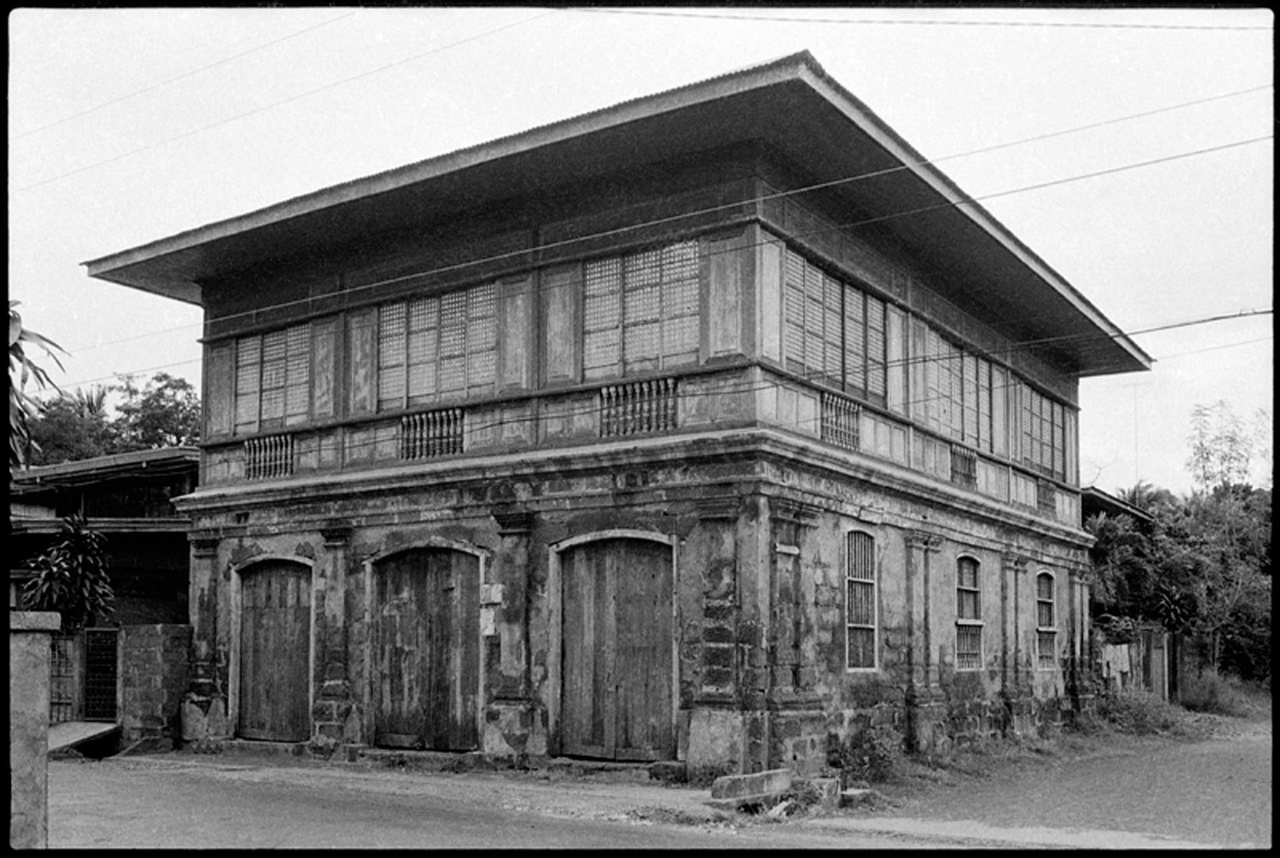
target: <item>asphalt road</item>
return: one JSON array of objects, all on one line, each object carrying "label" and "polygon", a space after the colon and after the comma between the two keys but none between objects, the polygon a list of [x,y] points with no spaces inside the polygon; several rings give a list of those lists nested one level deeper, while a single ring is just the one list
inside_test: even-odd
[{"label": "asphalt road", "polygon": [[173,754],[100,761],[53,761],[49,768],[50,848],[86,848],[869,848],[1078,846],[1088,848],[1269,847],[1271,843],[1271,722],[1234,724],[1227,736],[1197,742],[1117,737],[1076,747],[1086,753],[1023,758],[996,766],[985,777],[950,777],[933,784],[884,788],[893,805],[804,820],[722,822],[703,803],[707,791],[670,788],[648,782],[491,773],[452,774],[357,768],[275,758]]}]

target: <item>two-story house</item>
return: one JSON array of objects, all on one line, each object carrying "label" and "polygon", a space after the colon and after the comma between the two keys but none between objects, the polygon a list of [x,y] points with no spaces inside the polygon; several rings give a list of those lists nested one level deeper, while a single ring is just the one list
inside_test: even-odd
[{"label": "two-story house", "polygon": [[1068,700],[1087,622],[1087,535],[1080,529],[1076,383],[1081,376],[1147,369],[1150,359],[1070,285],[803,53],[330,188],[87,263],[89,275],[203,306],[205,422],[201,487],[179,503],[192,516],[193,730],[217,737],[605,758],[821,768],[829,744],[872,722],[898,724],[910,745],[927,747],[1007,729],[1036,730]]}]

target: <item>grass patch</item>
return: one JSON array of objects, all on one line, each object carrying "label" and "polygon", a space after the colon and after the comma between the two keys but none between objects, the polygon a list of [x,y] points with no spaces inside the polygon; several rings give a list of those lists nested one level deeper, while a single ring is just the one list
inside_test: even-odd
[{"label": "grass patch", "polygon": [[1179,695],[1182,706],[1189,711],[1239,718],[1264,717],[1271,715],[1271,698],[1268,691],[1255,683],[1246,683],[1234,677],[1225,677],[1210,672],[1199,676],[1189,676],[1182,679]]}]

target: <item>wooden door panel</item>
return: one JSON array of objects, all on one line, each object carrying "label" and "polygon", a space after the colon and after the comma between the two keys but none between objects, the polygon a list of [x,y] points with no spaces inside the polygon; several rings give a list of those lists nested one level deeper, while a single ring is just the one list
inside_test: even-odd
[{"label": "wooden door panel", "polygon": [[479,560],[472,555],[444,549],[422,549],[399,554],[378,565],[376,572],[376,640],[375,742],[382,746],[427,748],[441,750],[469,750],[479,746]]},{"label": "wooden door panel", "polygon": [[674,751],[672,720],[672,575],[670,547],[661,543],[614,538],[577,546],[562,555],[562,698],[560,726],[562,751],[571,755],[643,760],[672,758]]},{"label": "wooden door panel", "polygon": [[300,564],[282,562],[260,565],[243,574],[241,581],[241,617],[239,734],[245,738],[275,741],[305,741],[310,735],[310,656],[311,604],[310,569]]}]

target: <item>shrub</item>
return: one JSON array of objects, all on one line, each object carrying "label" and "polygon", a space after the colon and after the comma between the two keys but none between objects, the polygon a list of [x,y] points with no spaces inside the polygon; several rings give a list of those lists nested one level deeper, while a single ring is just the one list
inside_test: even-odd
[{"label": "shrub", "polygon": [[1246,695],[1235,683],[1214,673],[1208,673],[1198,676],[1189,676],[1182,679],[1179,691],[1180,702],[1184,708],[1191,711],[1239,717],[1247,717],[1250,713],[1251,707]]},{"label": "shrub", "polygon": [[1098,716],[1121,732],[1142,735],[1148,735],[1168,731],[1177,724],[1175,709],[1151,693],[1140,689],[1133,689],[1107,695],[1098,700]]},{"label": "shrub", "polygon": [[892,779],[900,772],[903,756],[903,737],[891,726],[882,724],[862,729],[853,734],[840,746],[838,763],[842,773],[843,787],[855,781],[880,782]]}]

